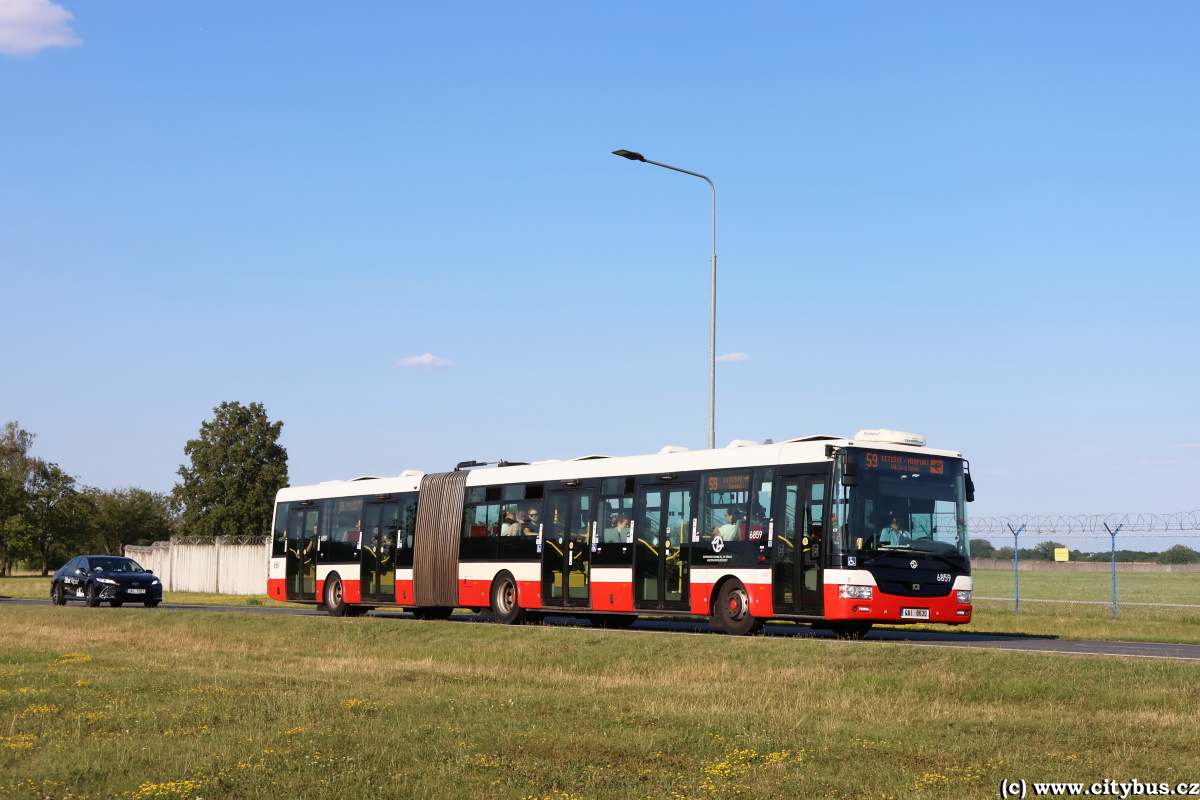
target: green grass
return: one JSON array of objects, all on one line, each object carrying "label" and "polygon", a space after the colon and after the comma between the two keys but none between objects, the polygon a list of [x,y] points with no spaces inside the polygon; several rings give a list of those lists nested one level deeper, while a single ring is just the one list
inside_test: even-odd
[{"label": "green grass", "polygon": [[249,797],[611,800],[743,797],[995,798],[1002,779],[1180,781],[1200,778],[1194,723],[1200,711],[1200,666],[1183,662],[932,648],[873,643],[604,631],[586,628],[421,622],[405,619],[254,616],[0,606],[0,798],[245,798]]}]

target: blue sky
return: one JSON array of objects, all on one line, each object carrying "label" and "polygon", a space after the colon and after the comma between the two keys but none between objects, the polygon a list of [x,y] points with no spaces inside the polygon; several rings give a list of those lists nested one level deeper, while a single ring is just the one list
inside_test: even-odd
[{"label": "blue sky", "polygon": [[[707,428],[709,192],[702,180],[611,156],[620,147],[712,177],[718,189],[718,353],[750,356],[718,365],[717,443],[887,427],[913,431],[970,457],[979,489],[975,515],[1165,513],[1200,508],[1197,356],[1200,220],[1200,8],[1193,3],[674,3],[128,2],[0,0],[0,332],[4,356],[0,415],[38,434],[35,450],[92,486],[170,489],[187,441],[222,400],[260,401],[283,427],[293,483],[451,467],[459,461],[653,453],[666,444],[704,447]],[[449,365],[400,366],[427,353]]]}]

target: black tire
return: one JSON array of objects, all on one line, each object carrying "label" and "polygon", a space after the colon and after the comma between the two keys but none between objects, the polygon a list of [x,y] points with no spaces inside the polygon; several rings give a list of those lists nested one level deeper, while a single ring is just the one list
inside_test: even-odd
[{"label": "black tire", "polygon": [[158,608],[160,601],[156,600],[148,600],[143,602],[146,608]]},{"label": "black tire", "polygon": [[491,594],[491,610],[495,619],[504,624],[519,624],[525,622],[529,613],[518,605],[518,597],[517,584],[511,573],[505,571],[497,575],[492,585]]},{"label": "black tire", "polygon": [[61,606],[65,605],[67,601],[64,589],[62,583],[56,583],[52,586],[51,593],[52,604]]},{"label": "black tire", "polygon": [[750,635],[758,632],[765,625],[765,620],[751,615],[749,594],[742,583],[737,580],[731,580],[722,585],[714,611],[714,621],[730,635]]},{"label": "black tire", "polygon": [[324,594],[324,605],[329,615],[336,617],[346,616],[350,607],[345,601],[343,583],[338,575],[333,575],[325,581]]},{"label": "black tire", "polygon": [[453,608],[441,607],[420,607],[413,610],[413,614],[417,619],[430,621],[445,620],[451,615]]},{"label": "black tire", "polygon": [[109,603],[111,607],[117,608],[123,606],[123,600],[110,600]]},{"label": "black tire", "polygon": [[831,630],[838,639],[853,640],[862,640],[872,628],[872,623],[868,622],[834,622],[827,625],[828,629]]},{"label": "black tire", "polygon": [[608,629],[626,629],[633,625],[638,619],[637,615],[629,614],[596,614],[589,617],[590,622],[596,627]]},{"label": "black tire", "polygon": [[88,607],[99,607],[101,602],[98,591],[96,588],[95,584],[89,583],[85,589],[85,602]]}]

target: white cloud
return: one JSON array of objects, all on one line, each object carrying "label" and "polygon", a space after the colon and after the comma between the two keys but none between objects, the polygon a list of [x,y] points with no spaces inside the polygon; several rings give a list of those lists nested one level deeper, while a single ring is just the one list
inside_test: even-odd
[{"label": "white cloud", "polygon": [[69,26],[74,16],[63,7],[47,0],[0,0],[0,53],[17,56],[30,56],[48,47],[71,47],[81,45],[82,41]]},{"label": "white cloud", "polygon": [[1136,466],[1173,466],[1179,463],[1176,459],[1156,460],[1143,459],[1136,462]]},{"label": "white cloud", "polygon": [[752,357],[747,353],[736,352],[734,353],[730,353],[718,356],[716,360],[719,362],[739,362],[748,360]]},{"label": "white cloud", "polygon": [[431,370],[454,365],[452,361],[435,356],[430,353],[427,353],[420,356],[414,356],[402,358],[396,361],[397,365],[403,367],[422,367]]},{"label": "white cloud", "polygon": [[1184,448],[1200,448],[1200,443],[1182,443],[1180,444],[1171,445],[1170,447],[1175,449]]}]

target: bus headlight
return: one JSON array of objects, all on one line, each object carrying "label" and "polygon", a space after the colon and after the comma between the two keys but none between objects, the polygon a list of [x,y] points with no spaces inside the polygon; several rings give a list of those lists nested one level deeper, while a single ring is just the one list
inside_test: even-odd
[{"label": "bus headlight", "polygon": [[873,586],[846,585],[839,585],[839,598],[846,599],[857,599],[868,600],[872,599],[873,593]]},{"label": "bus headlight", "polygon": [[971,603],[972,590],[957,590],[957,602],[960,603],[967,604]]}]

